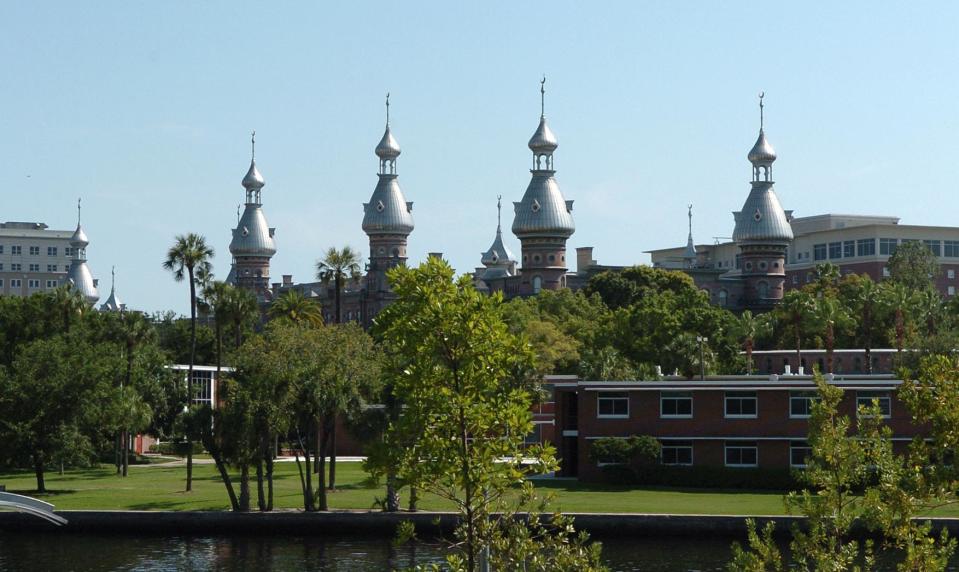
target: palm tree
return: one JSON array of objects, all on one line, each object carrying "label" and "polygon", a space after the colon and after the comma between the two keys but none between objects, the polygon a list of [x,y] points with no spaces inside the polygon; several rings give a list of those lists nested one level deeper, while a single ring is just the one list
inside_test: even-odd
[{"label": "palm tree", "polygon": [[338,250],[334,247],[329,248],[322,259],[317,262],[317,278],[326,285],[333,281],[335,292],[334,306],[335,312],[335,323],[341,323],[341,295],[344,283],[348,279],[354,281],[360,278],[360,254],[349,246],[345,246],[342,250]]},{"label": "palm tree", "polygon": [[74,320],[82,315],[89,307],[81,292],[71,284],[67,283],[58,287],[50,294],[52,303],[51,308],[58,314],[52,318],[61,323],[64,332],[69,332],[70,327]]},{"label": "palm tree", "polygon": [[871,375],[872,369],[871,347],[874,335],[874,326],[881,318],[883,306],[882,301],[882,288],[869,278],[868,275],[863,275],[859,283],[859,288],[852,301],[855,313],[861,318],[858,320],[860,340],[864,349],[866,373]]},{"label": "palm tree", "polygon": [[[334,285],[335,293],[334,305],[335,313],[335,323],[340,324],[342,320],[341,313],[341,295],[344,281],[348,279],[354,281],[360,278],[360,253],[345,245],[340,251],[331,246],[325,254],[323,259],[317,262],[317,278],[327,285],[332,281]],[[330,455],[329,490],[335,490],[336,434],[336,417],[334,416],[330,424]]]},{"label": "palm tree", "polygon": [[752,355],[756,339],[765,336],[771,329],[768,318],[764,315],[754,316],[751,311],[747,310],[742,313],[735,324],[734,331],[737,338],[742,344],[746,355],[746,375],[752,374],[753,366],[753,362]]},{"label": "palm tree", "polygon": [[915,296],[914,291],[900,282],[892,281],[882,283],[884,289],[883,302],[887,308],[891,310],[894,316],[894,329],[897,352],[902,352],[906,333],[907,323],[907,319],[914,304]]},{"label": "palm tree", "polygon": [[782,303],[777,307],[776,312],[778,318],[787,328],[794,338],[797,358],[797,372],[801,362],[801,353],[802,339],[808,318],[813,314],[814,307],[812,297],[807,293],[800,290],[791,290],[785,296]]},{"label": "palm tree", "polygon": [[322,308],[317,302],[304,296],[300,291],[291,289],[274,300],[268,311],[270,318],[287,320],[297,324],[306,324],[312,326],[318,326],[323,324]]},{"label": "palm tree", "polygon": [[260,316],[260,309],[255,296],[250,290],[228,286],[221,302],[226,322],[233,328],[234,349],[238,349],[241,345],[244,326],[250,326],[256,322]]},{"label": "palm tree", "polygon": [[817,265],[815,269],[816,279],[814,286],[817,297],[822,297],[835,292],[841,276],[839,268],[832,263],[826,262]]},{"label": "palm tree", "polygon": [[[139,347],[155,338],[156,333],[149,321],[140,312],[120,312],[117,334],[124,347],[126,362],[126,369],[123,381],[121,385],[121,396],[133,391],[132,382],[132,376],[136,351]],[[138,409],[146,406],[135,392],[128,397],[122,399],[126,417],[136,418],[144,416]],[[118,466],[118,470],[124,478],[128,475],[129,457],[128,445],[129,439],[128,427],[124,427],[121,431],[120,438],[122,454],[121,461],[122,467]]]},{"label": "palm tree", "polygon": [[[166,259],[163,263],[163,267],[173,273],[175,281],[180,282],[188,278],[190,290],[191,341],[187,381],[188,385],[192,383],[196,349],[197,277],[205,278],[210,276],[212,266],[210,260],[214,255],[214,250],[206,244],[204,237],[193,233],[177,236],[174,245],[169,249]],[[186,491],[192,491],[192,440],[188,439],[187,468],[187,476]]]},{"label": "palm tree", "polygon": [[835,342],[835,335],[837,327],[842,328],[848,323],[849,319],[844,308],[834,296],[825,296],[815,300],[813,310],[816,322],[822,326],[822,332],[824,336],[824,343],[826,347],[826,373],[833,373],[833,361]]}]

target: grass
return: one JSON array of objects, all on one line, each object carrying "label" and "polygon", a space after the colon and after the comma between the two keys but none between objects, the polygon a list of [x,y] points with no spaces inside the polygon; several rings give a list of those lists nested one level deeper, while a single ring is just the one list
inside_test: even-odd
[{"label": "grass", "polygon": [[[117,477],[111,465],[96,469],[68,470],[62,476],[50,471],[45,478],[49,493],[41,495],[35,493],[35,481],[32,472],[24,471],[0,473],[0,484],[6,485],[7,491],[38,497],[52,503],[60,510],[228,510],[228,496],[212,464],[194,466],[193,492],[184,492],[185,470],[183,466],[168,467],[152,465],[131,466],[128,478]],[[541,491],[555,495],[553,507],[564,512],[774,515],[785,514],[782,493],[763,491],[724,491],[693,489],[641,488],[583,483],[563,479],[535,481]],[[383,485],[370,484],[359,462],[338,462],[337,467],[337,490],[328,496],[331,509],[369,509],[374,507],[375,498],[383,496]],[[303,502],[295,463],[277,463],[275,479],[275,508],[280,509],[301,509]],[[418,508],[425,510],[448,510],[452,508],[447,501],[423,494]],[[935,516],[959,516],[959,507],[936,510]],[[255,507],[255,479],[251,484],[251,493]],[[407,491],[401,491],[403,502],[408,499]]]}]

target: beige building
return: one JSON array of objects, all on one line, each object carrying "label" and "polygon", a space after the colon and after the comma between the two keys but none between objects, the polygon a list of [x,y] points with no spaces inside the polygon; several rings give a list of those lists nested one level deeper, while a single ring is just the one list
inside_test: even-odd
[{"label": "beige building", "polygon": [[46,224],[37,222],[0,222],[0,294],[24,296],[40,291],[53,289],[66,282],[73,252],[70,243],[74,230],[50,230]]}]

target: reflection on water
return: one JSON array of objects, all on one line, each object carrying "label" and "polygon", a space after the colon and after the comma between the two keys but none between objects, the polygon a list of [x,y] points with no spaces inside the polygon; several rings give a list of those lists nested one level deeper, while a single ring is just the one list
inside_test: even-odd
[{"label": "reflection on water", "polygon": [[[419,564],[441,561],[441,547],[423,544],[394,547],[385,539],[353,539],[341,537],[291,537],[279,536],[181,537],[153,536],[147,537],[55,534],[43,535],[0,534],[0,570],[115,571],[220,570],[359,572],[409,568]],[[711,540],[695,539],[617,539],[604,540],[604,557],[613,571],[627,571],[722,570],[729,555],[729,542],[724,539]]]}]

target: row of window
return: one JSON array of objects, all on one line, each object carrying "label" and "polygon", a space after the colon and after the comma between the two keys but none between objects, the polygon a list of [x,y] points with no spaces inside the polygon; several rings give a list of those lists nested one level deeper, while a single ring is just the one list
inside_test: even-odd
[{"label": "row of window", "polygon": [[[39,279],[27,279],[28,289],[40,289],[42,281]],[[22,288],[22,279],[9,279],[9,287],[12,289],[18,289]],[[46,280],[46,288],[51,289],[56,289],[59,285],[59,280]],[[4,288],[4,280],[0,278],[0,289]]]},{"label": "row of window", "polygon": [[[21,263],[11,263],[9,266],[9,271],[14,272],[21,272],[23,269]],[[41,265],[36,263],[28,264],[28,272],[40,272]],[[56,264],[46,264],[46,272],[58,272],[59,266]],[[0,262],[0,271],[4,271],[4,264]]]},{"label": "row of window", "polygon": [[[758,446],[755,441],[725,441],[724,446],[724,464],[728,467],[757,467],[759,463],[759,455]],[[674,440],[661,440],[660,464],[669,465],[690,466],[694,464],[693,445],[692,441]],[[812,450],[806,441],[791,441],[789,453],[790,467],[806,467],[806,460],[812,455]]]},{"label": "row of window", "polygon": [[[660,419],[690,419],[694,417],[693,392],[683,391],[661,391],[660,396]],[[750,419],[758,417],[758,396],[756,391],[726,391],[724,395],[724,417],[734,419]],[[597,417],[601,419],[628,419],[630,415],[630,397],[628,392],[603,392],[598,394],[597,403]],[[813,401],[818,399],[816,392],[792,391],[789,398],[789,418],[808,418],[811,413]],[[877,401],[883,416],[888,418],[891,414],[891,397],[889,392],[881,391],[856,391],[857,410],[861,407],[871,407],[873,401]]]},{"label": "row of window", "polygon": [[[22,255],[22,245],[10,245],[10,254],[16,256]],[[31,256],[39,256],[42,248],[38,246],[28,246],[28,254]],[[47,256],[58,256],[59,248],[54,246],[46,247]],[[67,256],[72,256],[73,252],[73,247],[64,247],[64,254]],[[5,254],[5,246],[0,244],[0,255]]]},{"label": "row of window", "polygon": [[[817,261],[856,257],[871,256],[876,254],[876,239],[871,238],[867,239],[848,240],[817,244],[813,245],[813,258]],[[922,241],[935,256],[959,258],[959,241],[953,240],[943,240],[927,239]],[[914,239],[879,238],[879,255],[893,255],[899,244],[912,241],[920,242]]]}]

